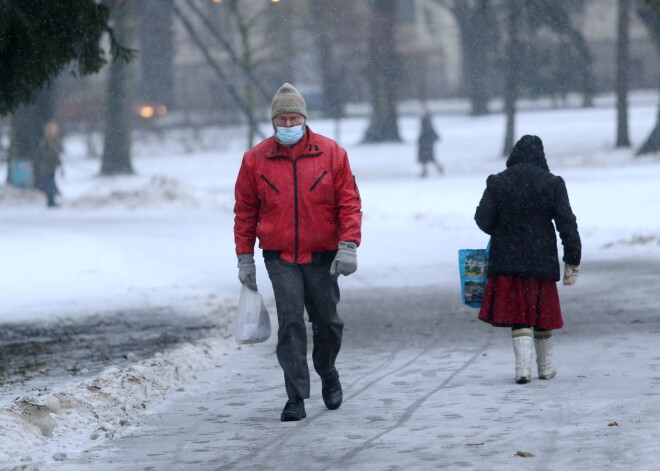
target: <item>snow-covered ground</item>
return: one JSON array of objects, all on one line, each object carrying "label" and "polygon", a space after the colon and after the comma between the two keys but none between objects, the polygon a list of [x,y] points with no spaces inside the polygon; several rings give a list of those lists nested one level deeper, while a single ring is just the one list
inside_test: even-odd
[{"label": "snow-covered ground", "polygon": [[[168,306],[180,315],[213,316],[229,324],[239,291],[233,241],[233,185],[245,145],[244,129],[209,129],[192,136],[180,132],[141,136],[134,146],[135,177],[98,178],[99,162],[86,157],[83,138],[71,134],[65,142],[64,175],[58,178],[63,195],[62,207],[48,211],[41,196],[0,186],[0,246],[2,250],[0,323],[73,318],[117,310]],[[436,103],[434,123],[442,138],[435,151],[447,174],[421,179],[416,161],[417,118],[411,115],[400,118],[401,143],[360,145],[368,121],[358,116],[341,121],[340,143],[347,149],[363,200],[363,245],[358,249],[359,271],[341,281],[343,289],[417,286],[433,284],[458,287],[456,260],[457,249],[484,247],[488,238],[476,228],[472,217],[489,175],[505,168],[500,153],[505,120],[501,114],[476,118],[443,112],[442,103]],[[550,170],[564,177],[583,240],[583,260],[660,259],[660,155],[636,158],[631,150],[614,150],[615,112],[611,98],[605,98],[593,109],[532,109],[518,113],[517,135],[536,134],[543,139]],[[90,379],[75,378],[41,392],[27,390],[0,406],[0,469],[35,469],[87,445],[90,439],[109,439],[167,391],[182,386],[213,366],[219,354],[233,347],[230,339],[210,339],[152,358],[138,359],[128,368],[111,368]],[[630,112],[631,140],[638,147],[656,122],[658,97],[654,92],[634,95]],[[258,284],[268,303],[272,304],[272,293],[263,265],[257,256]],[[308,125],[317,132],[333,137],[335,123],[311,118]],[[579,282],[588,282],[588,273]]]}]

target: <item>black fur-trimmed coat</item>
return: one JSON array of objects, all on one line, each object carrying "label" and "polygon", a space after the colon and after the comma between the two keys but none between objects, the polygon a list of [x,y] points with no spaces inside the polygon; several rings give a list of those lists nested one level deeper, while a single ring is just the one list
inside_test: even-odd
[{"label": "black fur-trimmed coat", "polygon": [[512,154],[508,161],[506,170],[488,177],[486,189],[476,211],[475,220],[480,229],[491,236],[488,276],[505,275],[540,276],[558,281],[560,277],[556,232],[558,230],[563,246],[563,262],[578,266],[581,260],[581,243],[576,220],[571,208],[564,180],[548,171],[544,156],[533,158]]}]

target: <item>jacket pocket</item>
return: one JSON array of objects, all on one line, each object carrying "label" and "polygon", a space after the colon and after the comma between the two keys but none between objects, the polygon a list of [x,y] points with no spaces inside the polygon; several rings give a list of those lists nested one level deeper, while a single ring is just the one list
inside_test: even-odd
[{"label": "jacket pocket", "polygon": [[328,172],[327,170],[324,170],[320,177],[317,178],[317,179],[310,188],[309,191],[313,191],[317,185],[321,182]]},{"label": "jacket pocket", "polygon": [[263,174],[259,176],[265,184],[260,184],[258,190],[261,211],[268,212],[272,210],[277,204],[278,198],[279,200],[280,190]]},{"label": "jacket pocket", "polygon": [[280,193],[280,190],[265,177],[266,176],[262,174],[260,177],[265,181],[267,185],[271,187],[276,193]]},{"label": "jacket pocket", "polygon": [[310,196],[311,201],[316,204],[334,204],[334,189],[332,183],[332,179],[329,175],[329,170],[324,170],[321,175],[318,176],[310,187],[308,192]]}]

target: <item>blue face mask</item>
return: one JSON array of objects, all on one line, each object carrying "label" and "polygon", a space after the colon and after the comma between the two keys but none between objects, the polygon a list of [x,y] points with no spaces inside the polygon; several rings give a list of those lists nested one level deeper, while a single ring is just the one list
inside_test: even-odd
[{"label": "blue face mask", "polygon": [[292,145],[298,142],[302,138],[303,134],[303,128],[302,124],[297,126],[288,127],[284,127],[276,126],[276,136],[278,140],[282,143],[286,145]]}]

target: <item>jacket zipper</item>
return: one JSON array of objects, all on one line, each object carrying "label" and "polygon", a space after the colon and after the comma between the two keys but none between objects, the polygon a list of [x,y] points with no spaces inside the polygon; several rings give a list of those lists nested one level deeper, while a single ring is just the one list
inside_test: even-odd
[{"label": "jacket zipper", "polygon": [[276,193],[280,193],[279,189],[274,185],[262,174],[261,177]]},{"label": "jacket zipper", "polygon": [[310,192],[314,190],[314,189],[320,182],[325,176],[328,172],[329,171],[325,170],[324,171],[322,174],[314,183],[310,188],[309,190]]},{"label": "jacket zipper", "polygon": [[294,257],[294,263],[297,264],[298,262],[299,238],[299,219],[298,196],[297,173],[297,161],[292,159],[293,168],[294,192],[294,214],[295,234]]}]

